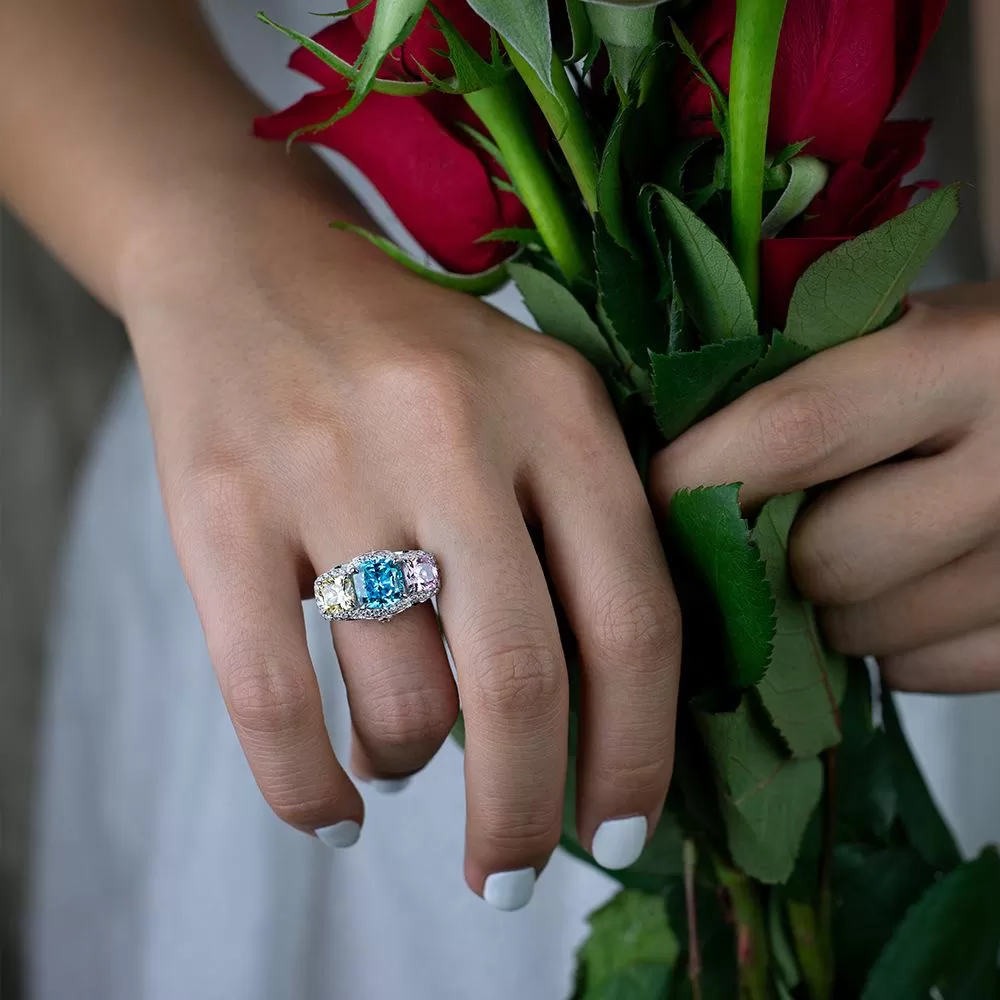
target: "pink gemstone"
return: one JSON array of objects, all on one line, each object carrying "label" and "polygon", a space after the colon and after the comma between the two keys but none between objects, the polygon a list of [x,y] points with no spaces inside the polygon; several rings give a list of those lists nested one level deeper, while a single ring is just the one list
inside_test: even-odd
[{"label": "pink gemstone", "polygon": [[438,578],[438,572],[434,563],[426,557],[420,557],[407,562],[404,568],[404,572],[407,584],[410,589],[418,593],[427,593],[435,588]]}]

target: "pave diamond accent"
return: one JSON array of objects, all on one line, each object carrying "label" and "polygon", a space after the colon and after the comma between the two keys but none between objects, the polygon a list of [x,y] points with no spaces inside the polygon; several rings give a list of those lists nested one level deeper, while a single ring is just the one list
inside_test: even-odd
[{"label": "pave diamond accent", "polygon": [[357,557],[350,562],[336,566],[315,580],[316,603],[323,616],[329,620],[386,620],[416,604],[432,599],[440,590],[440,575],[434,555],[423,551],[372,551]]}]

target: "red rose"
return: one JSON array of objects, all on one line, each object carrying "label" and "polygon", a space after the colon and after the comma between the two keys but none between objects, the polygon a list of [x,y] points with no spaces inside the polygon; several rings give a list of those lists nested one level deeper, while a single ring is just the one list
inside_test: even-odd
[{"label": "red rose", "polygon": [[848,161],[835,169],[826,187],[812,203],[802,219],[795,223],[781,237],[763,241],[761,247],[763,283],[761,309],[765,322],[776,328],[784,327],[789,303],[796,283],[807,268],[829,250],[880,225],[906,210],[920,185],[903,185],[902,180],[922,159],[930,122],[895,121],[884,123],[876,135],[865,159]]},{"label": "red rose", "polygon": [[[947,0],[789,0],[779,47],[773,90],[769,137],[772,150],[810,138],[809,154],[834,162],[863,159],[880,126],[911,79],[913,73],[941,19]],[[690,40],[712,76],[728,92],[736,0],[713,0],[697,5],[695,17],[687,27]],[[680,68],[679,101],[682,134],[692,135],[712,133],[710,92],[685,62]]]},{"label": "red rose", "polygon": [[[457,125],[462,122],[484,130],[461,97],[433,92],[417,98],[370,93],[355,111],[324,130],[303,135],[300,140],[326,146],[344,155],[368,177],[419,244],[446,269],[471,274],[491,267],[510,253],[509,245],[475,242],[497,228],[531,226],[528,214],[517,197],[498,189],[491,178],[504,175],[498,166]],[[323,86],[283,112],[255,120],[254,134],[266,139],[285,140],[298,129],[327,120],[346,104],[352,95],[344,78],[306,50],[300,48],[291,57],[290,66]],[[384,78],[418,78],[421,68],[441,77],[450,76],[450,63],[432,50],[447,48],[438,28],[424,16],[411,38],[391,55],[379,73]],[[364,37],[359,28],[369,29],[373,13],[366,9],[335,23],[314,36],[319,43],[352,65],[358,58]],[[472,43],[489,47],[489,30],[465,5],[454,1],[437,5]]]}]

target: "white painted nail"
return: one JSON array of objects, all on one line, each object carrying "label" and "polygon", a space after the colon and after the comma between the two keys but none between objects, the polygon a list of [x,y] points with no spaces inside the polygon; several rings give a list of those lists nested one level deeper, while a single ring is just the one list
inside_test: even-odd
[{"label": "white painted nail", "polygon": [[490,874],[485,881],[483,895],[484,900],[497,909],[504,911],[513,911],[524,907],[531,899],[536,878],[535,869],[529,868]]},{"label": "white painted nail", "polygon": [[601,867],[610,870],[620,870],[628,867],[637,861],[645,846],[648,827],[647,820],[643,815],[605,821],[600,825],[594,836],[592,848],[593,857]]},{"label": "white painted nail", "polygon": [[350,820],[345,820],[329,826],[315,830],[316,837],[329,847],[340,848],[346,848],[355,844],[360,837],[361,827],[357,822]]},{"label": "white painted nail", "polygon": [[378,792],[384,794],[395,794],[401,792],[410,783],[410,776],[391,779],[373,779],[372,784],[373,788]]}]

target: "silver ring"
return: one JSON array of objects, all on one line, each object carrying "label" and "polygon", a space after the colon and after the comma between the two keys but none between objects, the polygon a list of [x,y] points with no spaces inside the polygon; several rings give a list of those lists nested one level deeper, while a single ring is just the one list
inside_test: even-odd
[{"label": "silver ring", "polygon": [[316,579],[314,587],[316,603],[322,615],[328,620],[368,620],[385,621],[415,605],[435,597],[440,589],[440,576],[435,556],[423,550],[397,551],[375,550],[356,557],[349,562],[336,566]]}]

